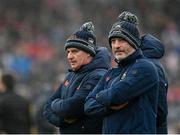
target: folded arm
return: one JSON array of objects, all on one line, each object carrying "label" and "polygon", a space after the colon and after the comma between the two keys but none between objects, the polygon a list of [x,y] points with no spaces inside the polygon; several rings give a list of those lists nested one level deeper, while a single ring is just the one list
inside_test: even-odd
[{"label": "folded arm", "polygon": [[51,104],[53,100],[60,97],[61,91],[60,93],[61,89],[61,85],[51,96],[46,103],[44,107],[44,109],[43,113],[44,117],[48,120],[48,122],[57,127],[61,126],[65,124],[64,119],[61,117],[51,109]]},{"label": "folded arm", "polygon": [[85,101],[84,108],[85,113],[90,116],[101,116],[101,117],[105,115],[109,112],[109,109],[103,104],[99,103],[96,99],[96,94],[100,92],[100,91],[104,89],[104,83],[106,76],[104,76],[99,82],[93,90],[94,91],[90,92]]},{"label": "folded arm", "polygon": [[135,98],[148,91],[151,87],[158,86],[158,76],[157,72],[153,66],[149,64],[145,64],[147,65],[138,66],[138,69],[136,66],[131,70],[130,70],[128,75],[122,80],[119,81],[115,83],[109,88],[97,93],[96,98],[97,101],[102,104],[109,106],[118,105],[126,103]]},{"label": "folded arm", "polygon": [[84,115],[84,103],[85,99],[89,93],[95,87],[98,82],[100,78],[100,76],[92,76],[88,78],[80,88],[81,89],[76,90],[74,95],[71,97],[66,99],[62,99],[58,98],[54,100],[51,104],[51,106],[52,110],[58,114],[60,116],[66,118],[77,118],[83,115]]}]

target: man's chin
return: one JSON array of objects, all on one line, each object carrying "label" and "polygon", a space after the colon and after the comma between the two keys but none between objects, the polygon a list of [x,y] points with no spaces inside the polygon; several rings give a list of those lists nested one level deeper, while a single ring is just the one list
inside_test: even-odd
[{"label": "man's chin", "polygon": [[71,69],[74,71],[78,70],[79,68],[80,67],[72,66],[71,65]]},{"label": "man's chin", "polygon": [[120,61],[120,60],[124,59],[124,57],[116,56],[115,57],[116,59]]},{"label": "man's chin", "polygon": [[71,66],[71,69],[74,70],[76,68],[73,66]]}]

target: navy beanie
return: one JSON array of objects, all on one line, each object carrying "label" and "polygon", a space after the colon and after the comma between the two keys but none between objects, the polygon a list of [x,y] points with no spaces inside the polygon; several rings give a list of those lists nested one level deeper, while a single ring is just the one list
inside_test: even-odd
[{"label": "navy beanie", "polygon": [[94,34],[94,26],[92,22],[87,22],[83,24],[80,28],[80,30],[79,30],[72,35],[68,38],[65,44],[65,51],[68,48],[73,48],[71,47],[77,48],[86,52],[92,55],[93,56],[95,56],[96,52],[96,47],[97,49],[96,42],[96,36]]},{"label": "navy beanie", "polygon": [[118,37],[122,38],[128,42],[129,42],[132,47],[136,49],[139,48],[141,43],[139,30],[137,24],[138,26],[138,20],[137,16],[129,12],[125,11],[118,16],[118,21],[115,23],[113,25],[109,33],[109,37],[108,35],[110,47],[111,47],[111,42],[112,38]]}]

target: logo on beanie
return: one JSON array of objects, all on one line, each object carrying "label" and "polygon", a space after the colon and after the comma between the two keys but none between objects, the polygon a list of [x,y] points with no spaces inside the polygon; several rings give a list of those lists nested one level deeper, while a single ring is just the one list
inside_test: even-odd
[{"label": "logo on beanie", "polygon": [[89,38],[88,41],[89,43],[94,44],[94,40],[91,38]]},{"label": "logo on beanie", "polygon": [[122,33],[121,30],[121,25],[118,25],[114,26],[114,27],[110,33],[110,34],[117,35]]},{"label": "logo on beanie", "polygon": [[114,28],[116,29],[120,29],[121,27],[121,25],[118,25]]}]

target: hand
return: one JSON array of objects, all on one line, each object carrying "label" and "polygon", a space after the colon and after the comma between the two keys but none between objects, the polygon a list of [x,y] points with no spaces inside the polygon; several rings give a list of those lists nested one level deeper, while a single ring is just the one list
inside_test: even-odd
[{"label": "hand", "polygon": [[119,110],[123,108],[128,105],[128,102],[120,105],[111,106],[110,108],[113,110]]}]

